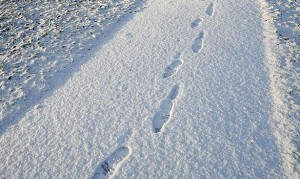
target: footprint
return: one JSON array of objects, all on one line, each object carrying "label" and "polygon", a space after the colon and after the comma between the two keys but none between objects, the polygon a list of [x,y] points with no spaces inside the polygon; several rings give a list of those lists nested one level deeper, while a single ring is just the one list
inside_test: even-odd
[{"label": "footprint", "polygon": [[172,76],[177,73],[178,70],[183,63],[181,60],[176,60],[172,62],[165,70],[163,76],[163,78],[167,78]]},{"label": "footprint", "polygon": [[194,28],[200,25],[200,23],[204,20],[200,18],[196,18],[191,24],[190,26],[193,28]]},{"label": "footprint", "polygon": [[176,60],[180,58],[181,54],[180,52],[176,52],[176,53],[173,58]]},{"label": "footprint", "polygon": [[174,100],[177,98],[180,92],[180,88],[179,84],[177,84],[172,88],[171,92],[170,92],[168,97],[167,98],[167,99]]},{"label": "footprint", "polygon": [[210,16],[212,16],[214,11],[214,4],[212,3],[210,3],[206,10],[206,14]]},{"label": "footprint", "polygon": [[180,88],[180,87],[177,83],[172,89],[166,99],[165,99],[161,102],[159,111],[156,112],[153,118],[153,131],[154,133],[158,133],[161,132],[161,131],[165,125],[171,118],[173,112],[174,104],[174,100],[176,100],[177,99],[181,89]]},{"label": "footprint", "polygon": [[129,156],[130,150],[129,148],[125,146],[126,147],[120,147],[105,160],[101,163],[99,165],[96,169],[92,179],[100,179],[112,177],[119,165]]},{"label": "footprint", "polygon": [[174,107],[174,103],[170,99],[166,99],[161,102],[160,109],[158,112],[156,112],[153,118],[153,129],[154,133],[156,133],[160,132],[164,125],[168,122],[171,117],[173,108]]},{"label": "footprint", "polygon": [[204,33],[205,32],[201,31],[198,36],[194,41],[194,44],[192,45],[192,49],[194,53],[199,53],[202,48],[204,39]]},{"label": "footprint", "polygon": [[174,60],[164,71],[163,78],[167,78],[173,76],[175,74],[176,74],[180,67],[183,63],[183,61],[179,60],[179,59],[181,55],[181,53],[180,52],[176,52],[176,53],[173,58]]},{"label": "footprint", "polygon": [[133,37],[133,34],[131,33],[128,33],[124,36],[128,39]]}]

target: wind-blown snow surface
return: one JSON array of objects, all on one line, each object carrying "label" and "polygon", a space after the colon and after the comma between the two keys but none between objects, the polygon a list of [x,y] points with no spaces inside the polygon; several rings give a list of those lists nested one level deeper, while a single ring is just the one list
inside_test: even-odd
[{"label": "wind-blown snow surface", "polygon": [[187,178],[275,178],[298,177],[293,173],[286,173],[280,152],[278,149],[272,128],[274,118],[272,111],[273,104],[270,88],[269,74],[264,62],[265,58],[262,18],[259,4],[251,0],[229,0],[219,1],[177,0],[158,0],[150,2],[148,8],[139,13],[121,29],[88,61],[58,89],[35,108],[31,108],[18,123],[7,129],[0,139],[1,178],[104,178],[112,176],[116,178],[166,178],[170,177]]}]

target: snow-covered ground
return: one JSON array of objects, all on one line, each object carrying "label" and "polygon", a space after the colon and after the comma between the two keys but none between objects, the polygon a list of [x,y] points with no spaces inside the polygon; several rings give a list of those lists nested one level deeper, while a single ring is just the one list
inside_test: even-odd
[{"label": "snow-covered ground", "polygon": [[299,116],[299,1],[227,0],[151,0],[146,2],[139,0],[105,0],[96,2],[78,1],[48,2],[44,1],[24,2],[2,1],[0,19],[0,58],[1,87],[0,96],[1,103],[0,118],[0,178],[105,178],[109,177],[124,178],[299,178]]},{"label": "snow-covered ground", "polygon": [[66,73],[66,71],[72,73],[77,70],[73,67],[85,63],[88,59],[87,54],[92,54],[93,49],[104,43],[102,37],[109,33],[115,23],[119,21],[124,21],[125,15],[135,13],[143,9],[142,4],[143,0],[127,0],[115,1],[111,0],[89,1],[56,1],[50,2],[42,0],[29,2],[27,1],[4,1],[1,2],[0,25],[0,55],[1,59],[0,64],[0,133],[4,132],[6,128],[18,122],[20,117],[30,108],[39,101],[45,98],[45,94],[51,93],[57,87],[53,83],[58,77],[61,72]]},{"label": "snow-covered ground", "polygon": [[300,0],[270,0],[268,1],[260,0],[263,14],[263,19],[265,23],[265,43],[267,51],[266,57],[270,71],[270,77],[274,103],[274,113],[276,124],[274,127],[274,131],[275,135],[278,140],[278,144],[283,150],[284,162],[299,173],[300,173],[300,136],[300,73],[300,11]]}]

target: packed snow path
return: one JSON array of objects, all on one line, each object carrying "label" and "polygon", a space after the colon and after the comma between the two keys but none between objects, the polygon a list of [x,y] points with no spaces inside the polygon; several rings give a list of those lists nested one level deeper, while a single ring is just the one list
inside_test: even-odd
[{"label": "packed snow path", "polygon": [[269,85],[268,73],[264,61],[264,50],[261,13],[257,2],[252,0],[220,0],[215,2],[194,0],[157,0],[150,2],[148,8],[139,13],[120,30],[75,74],[51,96],[25,114],[19,123],[7,129],[0,139],[1,178],[103,178],[112,176],[118,178],[166,178],[170,177],[185,178],[281,178],[285,176],[280,153],[277,148],[271,127],[272,103]]}]

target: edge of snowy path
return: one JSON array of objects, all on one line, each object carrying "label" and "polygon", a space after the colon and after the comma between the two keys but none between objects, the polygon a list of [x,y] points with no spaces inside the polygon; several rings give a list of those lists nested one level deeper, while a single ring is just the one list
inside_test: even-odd
[{"label": "edge of snowy path", "polygon": [[278,38],[276,34],[276,30],[272,16],[269,10],[269,7],[266,1],[262,0],[258,0],[261,9],[262,21],[264,32],[265,58],[266,56],[265,62],[269,72],[270,84],[271,95],[273,99],[273,120],[271,123],[276,141],[282,156],[283,168],[288,176],[292,178],[297,178],[299,175],[299,166],[295,154],[296,156],[297,149],[293,142],[295,135],[297,135],[297,125],[292,124],[297,120],[288,116],[289,112],[288,105],[288,101],[285,94],[286,94],[287,88],[284,82],[283,73],[280,67],[279,57],[280,49],[275,45],[280,43]]}]

